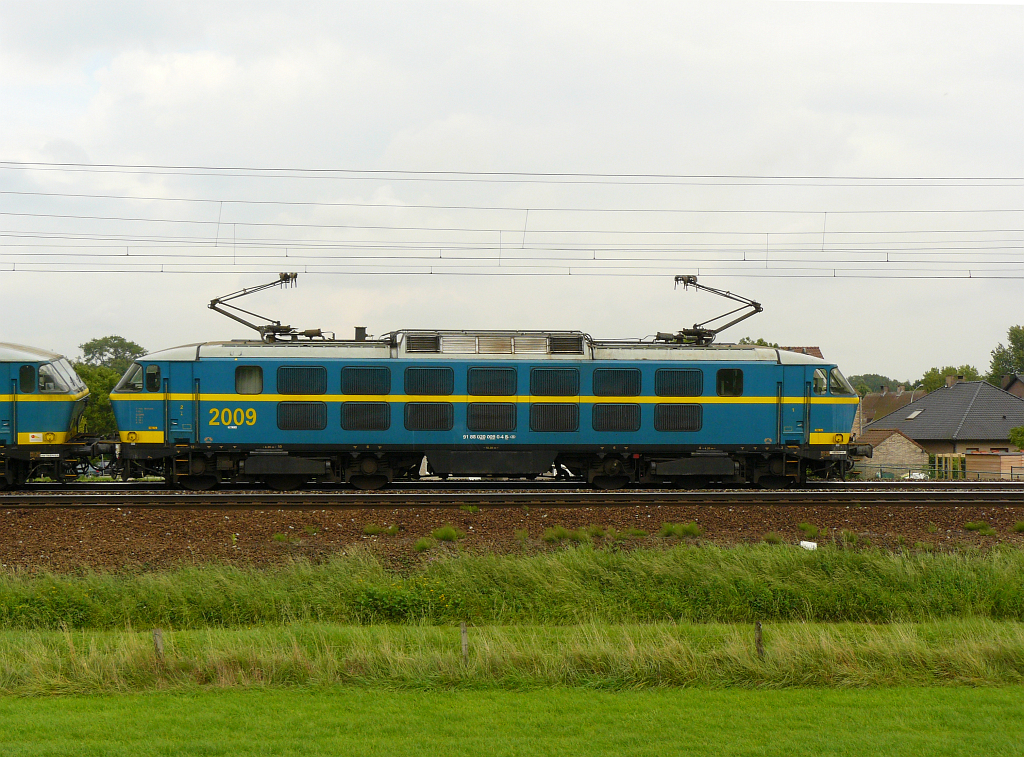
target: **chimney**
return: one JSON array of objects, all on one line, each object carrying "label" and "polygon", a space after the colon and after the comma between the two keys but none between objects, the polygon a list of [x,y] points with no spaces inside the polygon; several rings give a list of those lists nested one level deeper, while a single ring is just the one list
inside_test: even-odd
[{"label": "chimney", "polygon": [[964,380],[964,375],[950,375],[946,377],[946,388],[951,387],[956,384]]},{"label": "chimney", "polygon": [[366,327],[362,326],[355,326],[355,341],[361,342],[366,341],[367,335],[367,331]]},{"label": "chimney", "polygon": [[884,396],[887,394],[888,390],[888,385],[884,384],[881,387],[881,395]]},{"label": "chimney", "polygon": [[1009,386],[1013,382],[1015,378],[1015,374],[1011,374],[1007,375],[1003,375],[1001,378],[1001,389],[1006,390]]},{"label": "chimney", "polygon": [[897,392],[897,396],[901,396],[904,393],[905,389],[905,385],[899,385],[898,388]]}]

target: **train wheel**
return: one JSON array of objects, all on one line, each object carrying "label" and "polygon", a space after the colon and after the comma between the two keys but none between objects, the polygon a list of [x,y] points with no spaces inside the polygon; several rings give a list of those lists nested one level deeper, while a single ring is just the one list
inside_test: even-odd
[{"label": "train wheel", "polygon": [[355,488],[362,490],[375,490],[383,488],[388,482],[388,477],[385,475],[357,475],[351,477],[350,482]]},{"label": "train wheel", "polygon": [[630,481],[629,476],[595,476],[592,483],[595,489],[606,490],[613,490],[620,489],[627,485]]},{"label": "train wheel", "polygon": [[283,492],[296,490],[302,487],[308,479],[303,475],[291,475],[284,474],[280,475],[272,475],[266,477],[266,483],[267,487],[275,491]]},{"label": "train wheel", "polygon": [[217,485],[217,480],[215,476],[180,476],[176,479],[184,489],[191,491],[208,491],[214,489]]}]

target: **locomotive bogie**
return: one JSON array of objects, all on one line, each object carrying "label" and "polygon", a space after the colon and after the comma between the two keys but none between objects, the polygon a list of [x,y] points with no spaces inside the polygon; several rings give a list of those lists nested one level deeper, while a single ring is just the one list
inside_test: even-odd
[{"label": "locomotive bogie", "polygon": [[642,483],[791,483],[812,475],[842,475],[849,466],[850,432],[858,398],[836,366],[812,357],[769,348],[728,345],[709,347],[633,342],[598,342],[576,332],[398,332],[381,341],[264,344],[257,342],[207,343],[154,353],[136,362],[111,394],[124,460],[186,486],[204,487],[226,482],[260,482],[276,488],[292,488],[310,482],[345,482],[361,488],[375,488],[428,471],[439,476],[530,478],[551,473],[574,478],[603,489]]}]

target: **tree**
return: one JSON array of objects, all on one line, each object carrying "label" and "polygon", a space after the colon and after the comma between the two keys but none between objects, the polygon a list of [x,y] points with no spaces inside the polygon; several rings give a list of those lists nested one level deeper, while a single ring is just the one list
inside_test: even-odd
[{"label": "tree", "polygon": [[1024,451],[1024,426],[1011,429],[1009,433],[1009,441],[1020,450]]},{"label": "tree", "polygon": [[941,387],[945,386],[947,376],[963,376],[964,380],[971,381],[981,380],[981,375],[975,367],[966,364],[958,367],[948,366],[940,368],[934,367],[927,371],[919,383],[929,393]]},{"label": "tree", "polygon": [[113,369],[100,365],[90,365],[80,362],[73,365],[76,371],[89,389],[90,395],[85,414],[87,432],[91,435],[100,436],[108,436],[117,432],[109,396],[110,392],[119,381],[121,374]]},{"label": "tree", "polygon": [[901,382],[879,374],[863,374],[861,375],[852,375],[847,378],[853,386],[858,387],[861,385],[867,386],[867,392],[880,392],[884,387],[890,391],[895,391],[900,384],[909,385],[909,382]]},{"label": "tree", "polygon": [[127,370],[132,361],[146,353],[145,349],[139,345],[120,336],[112,335],[91,340],[79,346],[83,353],[82,363],[91,366],[103,366],[121,374]]},{"label": "tree", "polygon": [[761,346],[775,348],[779,348],[778,343],[770,343],[762,338],[754,340],[749,337],[744,337],[739,340],[738,344],[743,345],[748,345]]},{"label": "tree", "polygon": [[1008,345],[1004,346],[1001,342],[991,353],[991,364],[989,373],[986,379],[996,386],[1000,386],[1002,376],[1017,373],[1024,373],[1024,326],[1019,325],[1008,328]]}]

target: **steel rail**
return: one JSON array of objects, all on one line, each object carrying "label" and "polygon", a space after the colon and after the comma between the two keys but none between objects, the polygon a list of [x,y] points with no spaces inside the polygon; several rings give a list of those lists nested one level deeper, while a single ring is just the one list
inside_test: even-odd
[{"label": "steel rail", "polygon": [[343,491],[287,493],[250,492],[179,492],[83,493],[43,494],[20,492],[0,496],[0,510],[29,509],[103,509],[120,508],[198,510],[215,509],[274,510],[452,508],[471,506],[483,508],[500,508],[528,506],[549,508],[702,506],[709,507],[791,506],[800,507],[841,507],[864,506],[909,507],[1024,507],[1024,488],[1005,490],[884,490],[852,491],[848,490],[780,491],[743,490],[695,491],[511,491],[367,492]]}]

